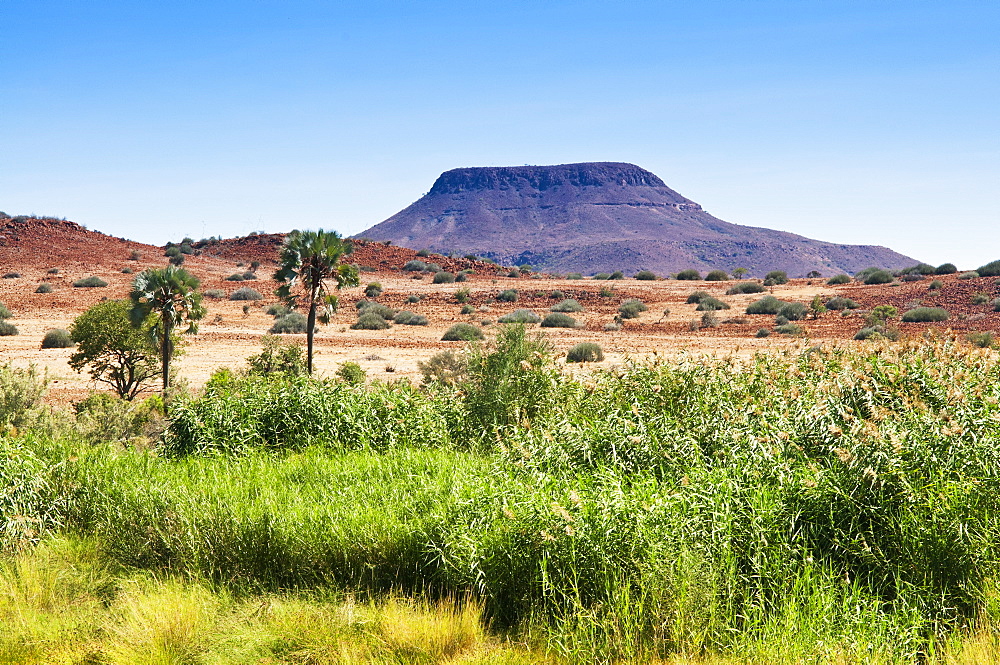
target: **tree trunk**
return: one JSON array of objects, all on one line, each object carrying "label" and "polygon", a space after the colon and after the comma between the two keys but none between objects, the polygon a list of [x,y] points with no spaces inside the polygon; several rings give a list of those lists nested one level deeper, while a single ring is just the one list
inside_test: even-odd
[{"label": "tree trunk", "polygon": [[163,338],[161,342],[162,381],[163,387],[164,397],[166,397],[166,393],[169,387],[169,376],[171,352],[171,323],[165,315],[163,318]]},{"label": "tree trunk", "polygon": [[311,376],[313,368],[313,352],[314,332],[316,316],[316,304],[314,298],[310,305],[307,322],[307,373]]}]

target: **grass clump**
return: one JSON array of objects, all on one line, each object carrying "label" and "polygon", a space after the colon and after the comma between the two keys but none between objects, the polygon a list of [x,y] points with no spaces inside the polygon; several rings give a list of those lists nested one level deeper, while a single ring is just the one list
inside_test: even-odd
[{"label": "grass clump", "polygon": [[471,314],[475,313],[476,309],[472,304],[466,304],[461,307],[460,314],[465,315]]},{"label": "grass clump", "polygon": [[648,307],[640,299],[629,299],[622,302],[619,306],[619,314],[622,319],[631,319],[638,318],[640,313],[648,310]]},{"label": "grass clump", "polygon": [[758,314],[777,315],[780,311],[787,303],[778,299],[771,295],[767,295],[749,305],[746,309],[746,314]]},{"label": "grass clump", "polygon": [[455,283],[455,276],[453,273],[446,271],[440,271],[435,273],[432,282],[435,284],[440,284]]},{"label": "grass clump", "polygon": [[604,355],[602,347],[598,344],[591,342],[582,342],[571,347],[567,353],[567,362],[598,362],[604,360]]},{"label": "grass clump", "polygon": [[371,282],[365,287],[364,294],[366,298],[374,298],[380,296],[383,292],[383,288],[381,284],[377,282]]},{"label": "grass clump", "polygon": [[950,316],[946,309],[934,307],[918,307],[906,311],[902,316],[902,322],[939,322],[948,320]]},{"label": "grass clump", "polygon": [[825,305],[828,310],[840,311],[841,310],[851,310],[859,308],[859,304],[853,300],[849,298],[841,296],[836,296],[826,301]]},{"label": "grass clump", "polygon": [[414,272],[421,272],[427,269],[427,263],[419,260],[409,260],[403,267],[403,271]]},{"label": "grass clump", "polygon": [[725,293],[727,295],[750,294],[761,293],[765,291],[765,287],[758,282],[752,281],[748,281],[735,284],[728,288]]},{"label": "grass clump", "polygon": [[79,288],[96,288],[105,287],[109,284],[104,280],[96,276],[89,276],[91,277],[82,278],[77,280],[72,283],[73,286]]},{"label": "grass clump", "polygon": [[531,324],[538,323],[542,320],[537,314],[530,310],[526,309],[519,309],[512,312],[498,317],[497,322],[504,324],[508,323]]},{"label": "grass clump", "polygon": [[442,337],[442,341],[471,341],[484,339],[484,335],[481,329],[473,324],[465,323],[457,323],[449,328]]},{"label": "grass clump", "polygon": [[786,323],[775,327],[775,331],[781,334],[792,336],[804,336],[807,330],[801,325],[792,323]]},{"label": "grass clump", "polygon": [[269,334],[298,334],[307,332],[308,325],[308,321],[306,316],[298,312],[290,312],[276,318],[269,330]]},{"label": "grass clump", "polygon": [[582,305],[575,299],[564,299],[550,308],[550,311],[566,313],[571,313],[582,312],[584,309]]},{"label": "grass clump", "polygon": [[982,305],[986,304],[990,302],[990,298],[988,294],[980,292],[980,293],[973,294],[970,298],[970,303],[975,306],[978,305]]},{"label": "grass clump", "polygon": [[60,348],[70,348],[74,346],[74,342],[69,331],[57,327],[46,332],[41,343],[41,349]]},{"label": "grass clump", "polygon": [[713,311],[730,309],[730,305],[714,297],[709,296],[701,299],[696,307],[696,311]]},{"label": "grass clump", "polygon": [[496,297],[496,300],[502,302],[516,302],[519,296],[518,291],[511,289],[501,291]]},{"label": "grass clump", "polygon": [[958,275],[958,279],[963,280],[969,280],[978,278],[982,275],[977,271],[968,271],[962,273]]},{"label": "grass clump", "polygon": [[428,325],[428,320],[426,316],[404,310],[397,313],[393,318],[394,323],[405,325],[421,326]]},{"label": "grass clump", "polygon": [[230,301],[258,301],[263,299],[263,295],[258,291],[250,287],[241,287],[228,296]]},{"label": "grass clump", "polygon": [[934,279],[936,280],[932,280],[928,286],[928,290],[931,291],[936,290],[940,290],[943,286],[943,282],[940,280]]},{"label": "grass clump", "polygon": [[44,282],[39,284],[35,290],[35,293],[45,294],[48,293],[52,293],[54,289],[52,285],[48,283]]},{"label": "grass clump", "polygon": [[553,312],[549,314],[541,321],[540,326],[544,328],[574,328],[579,326],[577,320],[564,313]]},{"label": "grass clump", "polygon": [[677,273],[676,278],[678,280],[694,281],[702,279],[701,278],[700,272],[695,269],[689,269],[684,269]]}]

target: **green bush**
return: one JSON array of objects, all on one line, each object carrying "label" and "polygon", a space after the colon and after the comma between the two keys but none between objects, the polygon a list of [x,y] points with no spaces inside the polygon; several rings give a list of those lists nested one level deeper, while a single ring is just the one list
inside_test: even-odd
[{"label": "green bush", "polygon": [[291,308],[282,303],[277,303],[269,306],[265,309],[266,314],[270,315],[277,319],[286,315],[292,312]]},{"label": "green bush", "polygon": [[656,279],[656,275],[652,271],[648,270],[641,270],[634,275],[634,279],[638,280],[651,281]]},{"label": "green bush", "polygon": [[418,368],[422,375],[422,381],[423,385],[437,384],[445,386],[454,386],[465,382],[468,370],[468,363],[464,356],[455,354],[453,351],[447,350],[433,354],[426,362],[418,361]]},{"label": "green bush", "polygon": [[579,326],[578,322],[573,318],[563,313],[550,313],[542,320],[540,326],[544,328],[574,328]]},{"label": "green bush", "polygon": [[[254,376],[263,376],[278,375],[287,377],[304,375],[308,372],[302,346],[294,342],[285,343],[279,336],[268,334],[262,337],[262,350],[260,354],[247,358],[248,374]],[[303,323],[302,333],[306,330]],[[212,389],[206,385],[206,390]]]},{"label": "green bush", "polygon": [[535,313],[527,309],[519,309],[515,311],[498,317],[497,321],[504,324],[509,323],[532,324],[540,322],[540,317]]},{"label": "green bush", "polygon": [[983,293],[977,293],[972,295],[970,299],[970,303],[975,306],[978,305],[982,305],[986,304],[990,302],[990,298],[987,294]]},{"label": "green bush", "polygon": [[690,269],[684,269],[677,273],[676,278],[678,280],[684,280],[689,281],[698,280],[702,279],[698,270],[688,268]]},{"label": "green bush", "polygon": [[179,247],[175,246],[170,246],[164,251],[164,256],[169,258],[173,258],[177,257],[181,255],[181,251]]},{"label": "green bush", "polygon": [[784,304],[780,309],[777,314],[783,317],[789,321],[796,321],[805,319],[810,310],[809,307],[801,303],[794,302]]},{"label": "green bush", "polygon": [[427,268],[427,264],[425,262],[418,260],[409,260],[403,267],[403,271],[414,272],[419,272],[423,271]]},{"label": "green bush", "polygon": [[859,304],[850,298],[840,296],[836,296],[826,301],[825,305],[827,309],[836,311],[843,310],[851,310],[859,308]]},{"label": "green bush", "polygon": [[980,348],[997,348],[997,343],[993,333],[986,331],[988,332],[971,332],[966,335],[966,338],[971,344]]},{"label": "green bush", "polygon": [[894,279],[893,275],[889,272],[884,270],[875,270],[867,274],[864,279],[864,283],[867,285],[878,285],[891,283]]},{"label": "green bush", "polygon": [[580,312],[584,310],[583,306],[575,299],[565,299],[549,308],[554,312],[571,313]]},{"label": "green bush", "polygon": [[372,314],[380,317],[387,321],[392,321],[398,313],[398,311],[382,304],[370,301],[360,301],[357,306],[359,317],[364,314]]},{"label": "green bush", "polygon": [[427,325],[428,321],[427,317],[423,315],[417,314],[405,310],[397,313],[393,319],[394,323],[405,325]]},{"label": "green bush", "polygon": [[981,276],[986,277],[991,276],[993,277],[1000,276],[1000,259],[986,264],[977,269],[976,272]]},{"label": "green bush", "polygon": [[700,320],[700,328],[716,328],[720,325],[721,321],[715,313],[715,310],[710,310],[704,312]]},{"label": "green bush", "polygon": [[687,298],[685,302],[688,304],[696,304],[700,303],[703,299],[711,297],[709,293],[705,291],[701,290],[697,290],[690,294]]},{"label": "green bush", "polygon": [[1000,298],[995,298],[992,302],[993,311],[1000,312]]},{"label": "green bush", "polygon": [[949,314],[945,309],[933,307],[919,307],[906,311],[902,316],[902,322],[939,322],[948,320]]},{"label": "green bush", "polygon": [[766,291],[762,284],[752,281],[748,281],[735,284],[728,288],[725,295],[751,294],[760,293]]},{"label": "green bush", "polygon": [[611,273],[602,272],[594,275],[592,279],[595,280],[599,280],[603,281],[611,279]]},{"label": "green bush", "polygon": [[749,305],[746,310],[746,314],[761,314],[776,315],[787,303],[778,299],[771,295],[767,295]]},{"label": "green bush", "polygon": [[6,305],[0,302],[0,320],[4,320],[6,319],[13,318],[13,314]]},{"label": "green bush", "polygon": [[968,271],[962,273],[958,275],[958,279],[963,280],[967,280],[979,278],[980,274],[976,271]]},{"label": "green bush", "polygon": [[786,323],[775,327],[775,331],[781,334],[792,336],[802,336],[806,334],[806,329],[800,325],[792,323]]},{"label": "green bush", "polygon": [[290,312],[282,316],[278,317],[270,328],[268,332],[273,335],[280,334],[293,334],[306,333],[308,321],[306,316],[298,312]]},{"label": "green bush", "polygon": [[900,334],[897,328],[880,325],[864,327],[854,336],[854,340],[885,339],[895,341],[899,339]]},{"label": "green bush", "polygon": [[765,275],[765,283],[769,282],[774,285],[786,284],[789,280],[786,272],[781,270],[772,270]]},{"label": "green bush", "polygon": [[762,338],[770,336],[770,331],[766,328],[761,328],[756,332],[755,337]]},{"label": "green bush", "polygon": [[852,280],[848,275],[844,274],[838,274],[828,279],[827,282],[828,285],[841,285],[850,283]]},{"label": "green bush", "polygon": [[382,330],[387,329],[391,326],[386,319],[373,312],[366,311],[362,311],[357,320],[351,327],[351,329],[358,330]]},{"label": "green bush", "polygon": [[[42,397],[47,387],[48,379],[32,365],[27,368],[15,368],[8,361],[0,364],[0,426],[11,426],[20,427],[29,421],[33,410],[40,405]],[[0,476],[0,487],[5,488],[0,496],[0,523],[9,528],[11,524],[6,518],[20,514],[16,500],[12,505],[8,503],[18,490],[17,484],[9,483],[9,478],[5,476],[5,466],[13,464],[17,462],[16,445],[13,449],[4,447],[3,442],[4,437],[0,437]],[[4,530],[0,528],[0,545],[4,544]],[[6,511],[12,508],[18,511],[10,515]],[[0,322],[0,328],[6,324],[6,322]]]},{"label": "green bush", "polygon": [[502,291],[496,296],[496,300],[502,302],[516,302],[518,299],[518,291],[511,289]]},{"label": "green bush", "polygon": [[958,271],[957,267],[951,263],[945,263],[935,268],[935,274],[940,275],[956,274]]},{"label": "green bush", "polygon": [[563,291],[557,289],[550,292],[549,298],[555,300],[560,300],[564,299],[564,295]]},{"label": "green bush", "polygon": [[73,338],[68,331],[57,327],[46,332],[41,343],[41,349],[58,348],[70,348],[74,346]]},{"label": "green bush", "polygon": [[377,282],[371,282],[365,287],[364,294],[366,298],[374,298],[380,296],[383,292],[383,288],[381,284]]},{"label": "green bush", "polygon": [[414,304],[420,302],[421,298],[420,296],[415,294],[411,294],[406,299],[407,303]]},{"label": "green bush", "polygon": [[226,281],[239,282],[245,281],[243,274],[239,273],[234,273],[225,278]]},{"label": "green bush", "polygon": [[631,319],[638,318],[640,313],[648,310],[648,307],[641,300],[635,299],[629,299],[622,302],[619,306],[619,315],[624,319]]},{"label": "green bush", "polygon": [[934,279],[936,280],[931,281],[928,287],[928,290],[940,290],[943,286],[943,282],[940,280]]},{"label": "green bush", "polygon": [[470,304],[464,304],[460,311],[460,314],[465,315],[472,314],[476,311],[474,306]]},{"label": "green bush", "polygon": [[450,327],[443,335],[442,341],[467,341],[480,340],[484,339],[484,335],[481,329],[474,325],[466,323],[457,323]]},{"label": "green bush", "polygon": [[582,279],[582,274],[580,273],[571,272],[566,275],[566,279],[569,280],[578,280]]},{"label": "green bush", "polygon": [[434,284],[438,284],[455,283],[455,275],[450,272],[444,271],[439,271],[434,274],[433,280],[432,280]]},{"label": "green bush", "polygon": [[79,288],[94,288],[105,287],[109,284],[102,279],[96,276],[89,276],[91,277],[82,278],[74,281],[72,285]]},{"label": "green bush", "polygon": [[624,279],[624,273],[621,271],[615,271],[609,276],[608,280],[620,280]]},{"label": "green bush", "polygon": [[705,281],[725,281],[730,279],[729,274],[723,270],[719,269],[715,269],[707,273],[705,277]]},{"label": "green bush", "polygon": [[54,290],[52,285],[44,282],[39,284],[37,288],[35,289],[35,293],[42,293],[40,294],[50,293]]},{"label": "green bush", "polygon": [[454,297],[457,302],[463,304],[468,302],[470,298],[471,294],[470,290],[467,288],[460,288],[454,293]]},{"label": "green bush", "polygon": [[339,366],[336,372],[336,376],[345,383],[352,385],[361,385],[365,383],[367,377],[365,371],[359,364],[350,361],[346,361]]},{"label": "green bush", "polygon": [[12,324],[5,320],[0,320],[0,336],[14,336],[19,334],[18,328]]},{"label": "green bush", "polygon": [[701,299],[696,308],[696,311],[713,311],[730,309],[730,306],[726,303],[716,298],[710,296]]},{"label": "green bush", "polygon": [[604,356],[603,351],[600,345],[592,342],[582,342],[571,347],[567,353],[567,362],[598,362],[604,360]]},{"label": "green bush", "polygon": [[263,298],[262,294],[258,291],[250,287],[241,287],[233,292],[229,297],[229,301],[257,301]]}]

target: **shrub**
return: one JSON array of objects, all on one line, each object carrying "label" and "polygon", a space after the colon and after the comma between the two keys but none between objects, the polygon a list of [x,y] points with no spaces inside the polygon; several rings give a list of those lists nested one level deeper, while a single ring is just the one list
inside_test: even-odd
[{"label": "shrub", "polygon": [[420,296],[415,294],[412,294],[407,297],[407,303],[414,304],[420,302],[421,298]]},{"label": "shrub", "polygon": [[693,281],[694,280],[700,280],[701,277],[699,271],[692,269],[684,269],[677,273],[676,279],[681,280]]},{"label": "shrub", "polygon": [[904,313],[902,317],[902,322],[939,322],[948,320],[949,314],[945,309],[933,307],[917,307]]},{"label": "shrub", "polygon": [[366,311],[362,311],[357,320],[351,327],[351,329],[358,330],[383,330],[389,328],[390,324],[381,316],[375,313]]},{"label": "shrub", "polygon": [[845,274],[839,274],[834,276],[827,280],[827,285],[838,285],[847,284],[851,282],[851,278]]},{"label": "shrub", "polygon": [[716,269],[709,272],[705,277],[705,281],[725,281],[730,279],[730,275],[723,270],[719,269]]},{"label": "shrub", "polygon": [[580,273],[569,273],[565,276],[567,280],[578,280],[582,279],[582,274]]},{"label": "shrub", "polygon": [[1000,298],[997,298],[992,301],[993,310],[997,312],[1000,312]]},{"label": "shrub", "polygon": [[957,267],[952,263],[945,263],[935,268],[935,274],[940,275],[956,274],[958,271]]},{"label": "shrub", "polygon": [[418,361],[418,368],[421,372],[424,385],[435,383],[448,386],[464,383],[467,376],[468,364],[464,357],[456,354],[452,351],[448,350],[434,354],[425,362]]},{"label": "shrub", "polygon": [[53,267],[54,268],[50,268],[47,270],[47,274],[57,274],[61,271],[57,268]]},{"label": "shrub", "polygon": [[467,303],[469,299],[471,294],[469,288],[462,288],[457,290],[454,294],[455,300],[459,303]]},{"label": "shrub", "polygon": [[429,257],[431,253],[428,249],[424,248],[416,252],[416,256],[423,258]]},{"label": "shrub", "polygon": [[225,278],[226,281],[241,282],[245,280],[243,274],[238,273],[234,273]]},{"label": "shrub", "polygon": [[975,279],[981,276],[977,271],[968,271],[962,273],[958,275],[958,279],[964,280]]},{"label": "shrub", "polygon": [[74,344],[71,334],[65,329],[58,328],[47,331],[41,343],[41,349],[58,348],[71,348]]},{"label": "shrub", "polygon": [[591,342],[583,342],[573,346],[567,353],[567,362],[598,362],[604,360],[604,355],[601,345]]},{"label": "shrub", "polygon": [[775,331],[781,334],[792,336],[803,336],[806,332],[804,327],[800,325],[792,323],[786,323],[775,327]]},{"label": "shrub", "polygon": [[441,266],[435,263],[427,263],[424,270],[425,272],[434,273],[441,272],[442,270]]},{"label": "shrub", "polygon": [[365,288],[364,293],[365,297],[369,298],[373,298],[377,297],[383,293],[383,288],[381,284],[377,282],[370,282]]},{"label": "shrub", "polygon": [[624,279],[624,273],[621,271],[615,271],[607,278],[610,280],[619,280]]},{"label": "shrub", "polygon": [[908,273],[901,276],[900,281],[907,282],[913,282],[925,280],[925,276],[919,273]]},{"label": "shrub", "polygon": [[102,279],[96,276],[89,276],[91,277],[82,278],[73,282],[73,287],[86,288],[106,287],[108,283]]},{"label": "shrub", "polygon": [[709,293],[705,291],[701,290],[697,290],[689,295],[685,302],[688,304],[696,304],[700,303],[703,299],[711,297]]},{"label": "shrub", "polygon": [[607,332],[616,331],[621,330],[621,325],[616,322],[609,322],[603,326],[603,330]]},{"label": "shrub", "polygon": [[648,270],[641,270],[634,275],[634,279],[639,280],[651,281],[656,279],[656,275],[652,271]]},{"label": "shrub", "polygon": [[4,304],[0,302],[0,320],[4,320],[6,319],[13,318],[13,314],[9,308]]},{"label": "shrub", "polygon": [[484,335],[481,329],[474,325],[467,323],[457,323],[449,328],[442,337],[442,341],[467,341],[480,340],[484,339]]},{"label": "shrub", "polygon": [[726,290],[726,295],[749,294],[761,293],[765,291],[765,289],[761,283],[751,281],[737,283]]},{"label": "shrub", "polygon": [[726,303],[716,298],[709,296],[701,300],[696,307],[696,311],[713,311],[730,309],[730,306]]},{"label": "shrub", "polygon": [[8,272],[3,275],[4,280],[5,279],[17,279],[22,277],[21,273],[15,272]]},{"label": "shrub", "polygon": [[891,341],[896,341],[899,337],[899,331],[895,328],[878,325],[876,326],[869,326],[861,329],[854,337],[855,340],[882,339],[887,339]]},{"label": "shrub", "polygon": [[541,320],[539,316],[530,310],[526,309],[519,309],[515,311],[501,316],[497,319],[498,323],[514,323],[529,324],[537,323]]},{"label": "shrub", "polygon": [[614,291],[611,287],[604,286],[598,293],[599,296],[605,298],[609,298],[614,295]]},{"label": "shrub", "polygon": [[786,284],[789,280],[786,272],[781,270],[774,270],[769,272],[765,276],[765,283],[769,282],[775,285]]},{"label": "shrub", "polygon": [[428,321],[427,317],[404,310],[397,313],[393,319],[394,322],[398,324],[409,325],[427,325]]},{"label": "shrub", "polygon": [[629,299],[622,302],[619,307],[619,313],[622,319],[631,319],[638,318],[640,313],[648,310],[648,307],[641,300],[635,299]]},{"label": "shrub", "polygon": [[859,308],[859,304],[850,298],[839,296],[828,299],[825,305],[827,309],[836,311],[849,309],[851,310]]},{"label": "shrub", "polygon": [[464,304],[460,311],[460,314],[465,315],[471,314],[475,312],[475,307],[470,304]]},{"label": "shrub", "polygon": [[786,303],[770,295],[767,295],[749,305],[746,310],[746,314],[766,314],[773,315],[777,314]]},{"label": "shrub", "polygon": [[1000,259],[986,264],[977,269],[976,272],[981,276],[991,276],[993,277],[1000,276]]},{"label": "shrub", "polygon": [[445,271],[435,272],[432,282],[435,284],[455,283],[455,275],[450,272]]},{"label": "shrub", "polygon": [[894,279],[892,274],[884,270],[875,270],[867,274],[864,279],[864,283],[867,285],[873,285],[886,284],[892,282]]},{"label": "shrub", "polygon": [[554,290],[550,292],[549,297],[554,300],[560,300],[564,298],[564,293],[560,290]]},{"label": "shrub", "polygon": [[308,320],[306,316],[298,312],[290,312],[282,316],[278,317],[268,331],[271,334],[293,334],[306,333]]},{"label": "shrub", "polygon": [[935,279],[928,285],[928,290],[940,290],[943,286],[943,281]]},{"label": "shrub", "polygon": [[185,262],[185,258],[182,254],[169,258],[169,264],[176,266],[181,266]]},{"label": "shrub", "polygon": [[270,315],[277,319],[286,315],[292,312],[291,308],[284,304],[280,303],[269,305],[265,310],[266,314]]},{"label": "shrub", "polygon": [[972,305],[982,305],[986,304],[990,302],[990,298],[987,294],[983,293],[976,293],[971,296],[970,301]]},{"label": "shrub", "polygon": [[138,250],[132,250],[130,254],[129,259],[133,261],[139,261],[142,257],[142,252]]},{"label": "shrub", "polygon": [[611,275],[610,273],[602,272],[603,273],[598,273],[593,276],[594,281],[595,280],[606,280],[610,279]]},{"label": "shrub", "polygon": [[164,256],[169,258],[173,258],[177,257],[181,255],[181,249],[176,246],[170,246],[164,251]]},{"label": "shrub", "polygon": [[426,269],[428,265],[424,262],[419,260],[409,260],[403,267],[403,271],[414,272],[420,272]]},{"label": "shrub", "polygon": [[254,376],[282,375],[287,376],[298,376],[307,374],[307,369],[302,346],[294,342],[285,343],[279,336],[267,334],[262,337],[262,352],[258,355],[252,356],[247,359],[248,366],[247,373]]},{"label": "shrub", "polygon": [[701,318],[700,323],[700,328],[715,328],[720,325],[720,321],[714,310],[709,311],[705,311]]},{"label": "shrub", "polygon": [[571,313],[580,312],[584,310],[583,306],[575,299],[565,299],[554,305],[550,309],[551,311],[556,312]]},{"label": "shrub", "polygon": [[573,318],[563,313],[549,313],[541,322],[540,326],[546,328],[574,328],[578,326],[578,322]]},{"label": "shrub", "polygon": [[809,312],[809,307],[801,303],[794,302],[784,304],[778,312],[778,315],[783,317],[789,321],[796,321],[805,319]]},{"label": "shrub", "polygon": [[134,272],[132,268],[129,267],[125,267],[121,269],[121,273],[124,274],[131,274]]},{"label": "shrub", "polygon": [[241,287],[235,291],[229,296],[229,300],[234,301],[257,301],[263,298],[262,294],[258,291],[250,287]]},{"label": "shrub", "polygon": [[518,291],[511,289],[502,291],[496,296],[496,300],[502,302],[516,302],[518,299]]},{"label": "shrub", "polygon": [[972,344],[980,348],[995,348],[997,344],[993,334],[990,332],[970,332],[965,338]]},{"label": "shrub", "polygon": [[54,290],[51,284],[43,282],[39,284],[37,288],[35,289],[35,293],[50,293]]},{"label": "shrub", "polygon": [[350,385],[363,385],[366,379],[366,373],[360,365],[354,362],[347,361],[340,364],[335,374],[340,380]]},{"label": "shrub", "polygon": [[5,320],[0,320],[0,336],[14,336],[19,334],[18,329],[12,324]]},{"label": "shrub", "polygon": [[758,338],[762,338],[767,337],[770,335],[770,331],[766,328],[759,328],[755,335]]}]

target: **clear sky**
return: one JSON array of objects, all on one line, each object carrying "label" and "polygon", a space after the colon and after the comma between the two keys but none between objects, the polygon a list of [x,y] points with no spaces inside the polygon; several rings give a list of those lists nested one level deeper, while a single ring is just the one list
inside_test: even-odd
[{"label": "clear sky", "polygon": [[431,2],[183,1],[158,2],[0,0],[0,147],[0,211],[65,217],[104,232],[158,244],[191,237],[322,227],[352,234],[383,220],[425,194],[441,171],[456,167],[606,161],[636,162],[721,219],[740,224],[771,227],[833,242],[886,245],[921,260],[974,267],[1000,256],[1000,1],[772,1],[604,2],[545,0],[530,2]]}]

